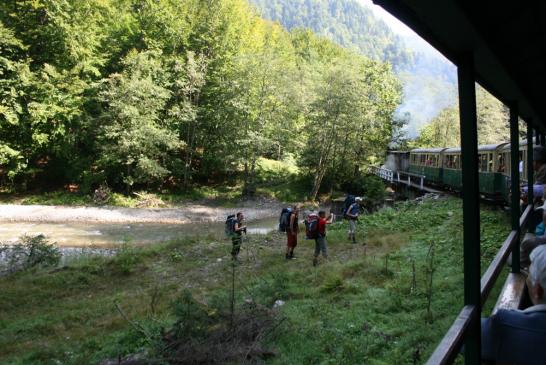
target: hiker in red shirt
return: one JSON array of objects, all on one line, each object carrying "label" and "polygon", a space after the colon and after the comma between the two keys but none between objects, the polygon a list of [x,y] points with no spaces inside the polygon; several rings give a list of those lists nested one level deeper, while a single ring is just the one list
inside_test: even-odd
[{"label": "hiker in red shirt", "polygon": [[317,227],[317,238],[315,238],[315,250],[313,262],[313,266],[316,266],[318,263],[318,257],[321,252],[325,260],[328,255],[327,251],[326,230],[326,225],[332,223],[334,218],[333,212],[330,215],[327,220],[325,211],[319,211],[319,215]]}]

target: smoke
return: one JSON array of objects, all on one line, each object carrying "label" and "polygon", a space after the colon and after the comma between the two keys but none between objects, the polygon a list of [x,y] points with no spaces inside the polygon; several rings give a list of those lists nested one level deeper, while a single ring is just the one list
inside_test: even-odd
[{"label": "smoke", "polygon": [[456,103],[457,95],[456,67],[438,52],[422,39],[416,36],[405,37],[406,45],[415,52],[415,62],[409,69],[397,72],[403,84],[403,101],[396,113],[410,113],[411,117],[406,129],[407,136],[412,138],[418,135],[420,127],[435,117],[443,109]]}]

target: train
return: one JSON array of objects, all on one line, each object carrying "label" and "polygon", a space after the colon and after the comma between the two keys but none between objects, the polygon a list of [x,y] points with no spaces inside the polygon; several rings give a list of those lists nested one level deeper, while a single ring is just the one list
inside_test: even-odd
[{"label": "train", "polygon": [[[461,158],[461,150],[459,146],[454,148],[423,148],[406,151],[388,151],[385,167],[394,171],[400,171],[425,176],[425,180],[428,184],[440,187],[446,190],[461,191],[462,187]],[[511,146],[508,142],[495,144],[483,145],[478,146],[479,191],[482,197],[491,200],[509,202],[511,178],[510,150]],[[527,171],[527,141],[521,141],[519,145],[519,161],[520,183],[526,183]]]}]

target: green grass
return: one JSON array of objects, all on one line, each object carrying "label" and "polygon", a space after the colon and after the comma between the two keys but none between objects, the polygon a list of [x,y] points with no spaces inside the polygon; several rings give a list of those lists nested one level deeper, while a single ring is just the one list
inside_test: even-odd
[{"label": "green grass", "polygon": [[[346,221],[329,226],[328,241],[331,259],[314,268],[311,264],[314,244],[301,238],[296,251],[298,260],[284,261],[284,237],[276,233],[263,236],[252,236],[244,243],[236,276],[237,304],[250,297],[269,307],[279,298],[285,301],[280,314],[286,317],[279,336],[269,338],[266,345],[277,350],[277,356],[266,362],[273,364],[401,364],[424,363],[462,307],[462,217],[460,200],[448,199],[421,203],[404,203],[365,217],[359,222],[360,240],[364,226],[367,246],[349,244],[346,238]],[[112,358],[147,348],[148,344],[116,310],[114,303],[118,303],[130,319],[153,331],[160,325],[169,326],[174,322],[172,304],[183,290],[189,290],[199,302],[225,301],[230,284],[230,242],[208,235],[142,248],[125,247],[120,255],[110,258],[85,258],[58,270],[38,270],[0,278],[0,364],[91,364],[108,357]],[[509,224],[503,212],[484,209],[482,213],[482,267],[484,271],[509,230]],[[427,314],[427,254],[434,243],[433,283],[431,307],[432,321]],[[154,314],[151,309],[152,297],[157,297]],[[415,288],[411,262],[415,263]]]}]

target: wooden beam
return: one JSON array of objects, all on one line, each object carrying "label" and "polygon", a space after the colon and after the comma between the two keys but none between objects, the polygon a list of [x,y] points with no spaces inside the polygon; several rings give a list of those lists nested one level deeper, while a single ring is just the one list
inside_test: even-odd
[{"label": "wooden beam", "polygon": [[[448,331],[427,362],[426,365],[444,365],[451,364],[459,353],[464,337],[465,333],[468,333],[468,330],[471,323],[475,318],[479,318],[479,313],[476,307],[472,306],[465,306],[461,311]],[[464,360],[467,360],[466,355]]]},{"label": "wooden beam", "polygon": [[477,315],[470,319],[469,329],[465,338],[465,364],[480,364],[481,342],[481,328],[479,317],[481,310],[480,279],[480,223],[479,200],[478,151],[475,81],[474,68],[474,57],[470,52],[461,56],[458,66],[458,80],[460,119],[461,141],[463,213],[464,236],[464,305],[475,307]]}]

